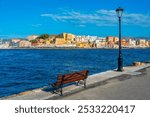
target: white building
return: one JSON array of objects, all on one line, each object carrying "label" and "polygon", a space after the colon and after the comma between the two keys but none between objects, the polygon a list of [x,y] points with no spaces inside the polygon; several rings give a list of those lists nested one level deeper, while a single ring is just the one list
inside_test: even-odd
[{"label": "white building", "polygon": [[2,38],[0,41],[0,49],[6,49],[10,47],[10,43],[6,41],[7,42],[3,42]]},{"label": "white building", "polygon": [[76,36],[75,38],[76,42],[88,42],[88,38],[87,40],[86,36]]},{"label": "white building", "polygon": [[129,39],[128,42],[130,47],[135,47],[136,45],[136,40],[132,39]]},{"label": "white building", "polygon": [[141,47],[145,47],[146,45],[146,40],[144,39],[141,39],[137,40],[137,45]]},{"label": "white building", "polygon": [[99,38],[96,36],[76,36],[75,39],[77,42],[86,42],[84,43],[91,41],[89,42],[93,42],[97,39]]}]

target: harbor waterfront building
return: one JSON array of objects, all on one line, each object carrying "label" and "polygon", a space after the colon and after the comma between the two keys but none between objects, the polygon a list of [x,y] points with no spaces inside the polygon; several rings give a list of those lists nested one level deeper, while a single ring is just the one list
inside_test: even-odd
[{"label": "harbor waterfront building", "polygon": [[129,47],[136,47],[136,40],[130,38],[129,40],[128,38],[128,43]]},{"label": "harbor waterfront building", "polygon": [[[72,44],[75,43],[75,35],[74,35],[70,33],[64,33],[57,35],[54,40],[56,46],[59,45]],[[69,46],[70,46],[71,45],[69,45]]]},{"label": "harbor waterfront building", "polygon": [[137,45],[141,47],[145,47],[146,45],[146,40],[144,39],[141,39],[137,40]]},{"label": "harbor waterfront building", "polygon": [[106,42],[111,42],[109,43],[114,42],[114,37],[112,36],[107,36],[106,38]]},{"label": "harbor waterfront building", "polygon": [[19,47],[23,48],[26,47],[31,47],[31,42],[24,40],[23,40],[19,42]]},{"label": "harbor waterfront building", "polygon": [[[70,47],[77,48],[118,48],[119,42],[119,38],[116,36],[112,36],[102,37],[86,35],[75,35],[71,33],[62,33],[60,34],[51,34],[53,35],[46,34],[47,37],[46,38],[42,36],[35,35],[31,35],[29,36],[25,39],[18,38],[14,38],[7,40],[1,39],[0,44],[0,48],[15,48],[22,47],[20,48],[31,47],[41,47],[39,48],[46,47],[67,47],[72,48]],[[138,39],[134,38],[125,37],[121,39],[121,41],[122,47],[127,48],[143,48],[150,47],[150,42],[147,37],[145,40],[143,37],[142,39],[136,38]]]}]

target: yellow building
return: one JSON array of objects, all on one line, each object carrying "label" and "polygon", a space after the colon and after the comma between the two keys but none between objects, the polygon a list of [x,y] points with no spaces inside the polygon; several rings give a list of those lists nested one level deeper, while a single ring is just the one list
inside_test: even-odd
[{"label": "yellow building", "polygon": [[80,42],[81,43],[77,43],[76,46],[80,48],[90,48],[90,45],[88,43]]},{"label": "yellow building", "polygon": [[75,35],[71,34],[67,34],[67,42],[69,43],[71,43],[75,42]]},{"label": "yellow building", "polygon": [[64,38],[56,38],[55,41],[55,45],[61,45],[66,44],[66,42]]},{"label": "yellow building", "polygon": [[120,40],[119,39],[118,37],[114,37],[113,40],[114,43],[116,43]]},{"label": "yellow building", "polygon": [[63,37],[67,43],[73,43],[75,40],[75,35],[74,35],[70,33],[63,33],[63,35],[62,33]]},{"label": "yellow building", "polygon": [[45,43],[47,45],[51,44],[49,40],[46,40]]},{"label": "yellow building", "polygon": [[57,35],[55,38],[55,43],[56,45],[67,44],[71,44],[75,42],[75,35],[74,35],[70,33],[64,33]]}]

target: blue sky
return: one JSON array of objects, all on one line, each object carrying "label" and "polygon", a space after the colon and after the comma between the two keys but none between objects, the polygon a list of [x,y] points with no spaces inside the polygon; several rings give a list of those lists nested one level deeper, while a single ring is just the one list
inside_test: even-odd
[{"label": "blue sky", "polygon": [[150,1],[148,0],[0,0],[0,37],[25,37],[31,34],[40,34],[44,33],[53,34],[58,34],[64,32],[68,32],[73,33],[77,35],[91,35],[104,36],[111,35],[118,36],[118,19],[114,10],[120,6],[124,9],[122,20],[122,36],[150,36]]}]

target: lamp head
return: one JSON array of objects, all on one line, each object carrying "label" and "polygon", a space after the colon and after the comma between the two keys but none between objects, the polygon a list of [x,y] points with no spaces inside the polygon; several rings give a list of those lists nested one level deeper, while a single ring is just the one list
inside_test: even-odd
[{"label": "lamp head", "polygon": [[116,9],[117,16],[120,18],[122,16],[124,9],[120,7]]}]

